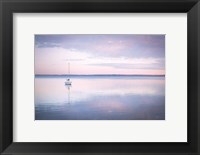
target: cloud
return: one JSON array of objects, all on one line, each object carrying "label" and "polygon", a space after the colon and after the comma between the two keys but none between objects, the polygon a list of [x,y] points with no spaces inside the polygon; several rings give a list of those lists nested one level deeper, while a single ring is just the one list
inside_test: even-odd
[{"label": "cloud", "polygon": [[163,35],[126,35],[120,34],[116,35],[112,34],[114,35],[36,35],[35,40],[36,38],[36,45],[34,45],[38,48],[62,48],[73,52],[77,52],[81,51],[94,56],[93,57],[97,56],[102,57],[136,57],[140,58],[145,57],[155,57],[160,58],[165,56],[165,36]]},{"label": "cloud", "polygon": [[132,64],[122,63],[124,64],[118,63],[104,63],[102,64],[91,64],[89,65],[100,66],[104,66],[116,68],[125,69],[163,69],[163,68],[162,66],[150,65],[146,65],[142,64],[144,65],[138,64]]},{"label": "cloud", "polygon": [[67,59],[62,59],[65,61],[84,61],[86,59],[76,59],[71,58]]},{"label": "cloud", "polygon": [[163,59],[155,59],[151,58],[153,59],[129,59],[125,60],[119,59],[111,60],[111,61],[104,59],[101,63],[96,60],[96,63],[93,61],[94,62],[87,65],[96,66],[103,66],[116,68],[125,69],[163,69],[165,68],[165,64]]},{"label": "cloud", "polygon": [[61,44],[61,43],[45,42],[36,42],[35,47],[38,48],[51,48],[62,47]]}]

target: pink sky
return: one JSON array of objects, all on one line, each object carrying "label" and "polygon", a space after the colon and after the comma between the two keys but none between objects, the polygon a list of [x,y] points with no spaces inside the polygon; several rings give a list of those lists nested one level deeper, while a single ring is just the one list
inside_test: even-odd
[{"label": "pink sky", "polygon": [[35,74],[68,74],[68,63],[70,63],[70,70],[71,74],[128,74],[161,75],[165,74],[165,35],[35,35]]}]

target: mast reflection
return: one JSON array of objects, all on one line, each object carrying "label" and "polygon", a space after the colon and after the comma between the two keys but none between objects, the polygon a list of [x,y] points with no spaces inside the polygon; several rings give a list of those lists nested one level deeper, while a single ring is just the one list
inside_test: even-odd
[{"label": "mast reflection", "polygon": [[67,92],[68,96],[67,103],[70,104],[70,91],[71,85],[65,85],[65,87],[66,87],[68,91]]}]

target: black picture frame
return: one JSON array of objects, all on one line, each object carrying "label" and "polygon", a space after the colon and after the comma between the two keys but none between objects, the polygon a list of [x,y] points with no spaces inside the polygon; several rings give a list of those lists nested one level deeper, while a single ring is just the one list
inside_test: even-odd
[{"label": "black picture frame", "polygon": [[[1,154],[69,154],[104,154],[102,155],[111,154],[131,154],[135,155],[158,154],[178,154],[185,155],[200,154],[200,116],[199,93],[200,83],[198,79],[200,76],[200,27],[200,4],[199,0],[0,0],[0,79],[0,150]],[[188,142],[184,143],[172,143],[168,142],[160,143],[99,143],[57,143],[53,142],[49,143],[35,143],[31,142],[27,143],[21,142],[13,142],[13,13],[50,13],[48,12],[55,13],[78,12],[110,12],[115,13],[119,12],[121,13],[125,12],[166,13],[187,13],[187,22],[188,26],[187,33],[188,37],[187,42],[188,42],[187,55],[187,67],[188,71],[187,78],[187,88],[188,94],[187,98],[188,112]]]}]

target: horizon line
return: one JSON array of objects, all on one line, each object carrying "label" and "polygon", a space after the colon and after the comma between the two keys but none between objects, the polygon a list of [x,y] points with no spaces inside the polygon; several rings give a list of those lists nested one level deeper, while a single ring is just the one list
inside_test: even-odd
[{"label": "horizon line", "polygon": [[65,74],[35,74],[35,76],[165,76],[165,74],[69,74],[71,75]]}]

